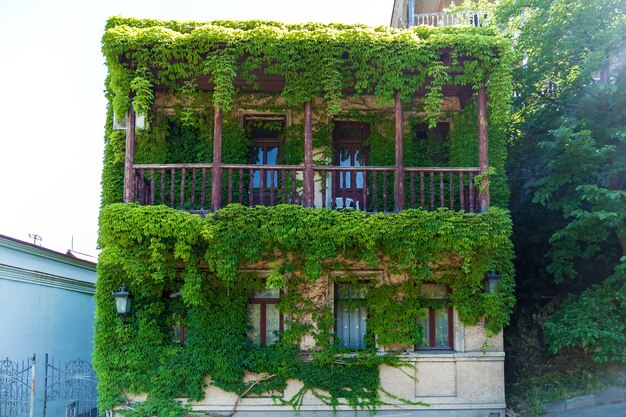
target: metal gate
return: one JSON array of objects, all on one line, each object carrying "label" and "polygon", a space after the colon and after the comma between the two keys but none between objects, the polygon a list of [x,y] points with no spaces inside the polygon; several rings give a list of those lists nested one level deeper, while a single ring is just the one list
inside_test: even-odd
[{"label": "metal gate", "polygon": [[5,417],[33,417],[34,396],[35,392],[35,355],[34,357],[21,361],[11,361],[8,357],[4,360],[0,360],[0,416]]},{"label": "metal gate", "polygon": [[63,366],[60,361],[56,365],[53,359],[46,354],[45,381],[43,417],[46,417],[46,411],[49,401],[62,400],[66,403],[65,408],[65,417],[98,417],[97,404],[97,381],[95,373],[89,362],[78,359],[66,362]]}]

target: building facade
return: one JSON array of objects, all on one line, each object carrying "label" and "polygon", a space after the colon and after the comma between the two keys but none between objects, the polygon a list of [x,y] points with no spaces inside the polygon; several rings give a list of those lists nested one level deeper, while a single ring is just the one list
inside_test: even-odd
[{"label": "building facade", "polygon": [[[484,416],[505,415],[502,332],[513,302],[512,252],[504,170],[505,153],[503,133],[510,82],[507,41],[482,28],[420,28],[404,30],[341,25],[289,25],[273,22],[174,22],[111,18],[102,42],[108,67],[109,121],[103,183],[95,364],[100,375],[101,410],[153,413],[236,413],[240,415],[326,415],[376,412],[381,415]],[[124,284],[132,294],[133,311],[122,321],[116,316],[112,294]]]}]

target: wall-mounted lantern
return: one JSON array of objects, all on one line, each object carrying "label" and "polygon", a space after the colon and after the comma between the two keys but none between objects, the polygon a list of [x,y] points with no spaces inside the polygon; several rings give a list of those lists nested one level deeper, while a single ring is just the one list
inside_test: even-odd
[{"label": "wall-mounted lantern", "polygon": [[502,275],[496,273],[492,271],[490,271],[486,274],[485,281],[485,289],[487,293],[493,293],[497,292],[497,289],[498,285],[502,278]]},{"label": "wall-mounted lantern", "polygon": [[113,292],[112,294],[115,300],[116,311],[124,324],[125,317],[130,314],[131,310],[131,306],[132,294],[128,290],[125,284],[123,284],[119,292]]}]

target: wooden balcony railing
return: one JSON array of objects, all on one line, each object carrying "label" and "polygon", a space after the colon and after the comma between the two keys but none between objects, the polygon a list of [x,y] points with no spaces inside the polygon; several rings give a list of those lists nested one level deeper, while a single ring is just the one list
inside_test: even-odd
[{"label": "wooden balcony railing", "polygon": [[[336,166],[313,166],[315,183],[313,195],[314,206],[321,208],[364,210],[368,212],[392,212],[397,206],[394,182],[397,169],[393,166],[340,167]],[[177,209],[203,214],[210,211],[212,182],[212,164],[153,164],[134,165],[134,193],[136,201],[145,205],[163,204]],[[231,203],[238,203],[249,206],[258,205],[303,204],[303,187],[304,165],[261,166],[257,165],[222,164],[220,168],[221,176],[222,206]],[[474,178],[480,168],[403,167],[401,176],[404,192],[404,208],[419,208],[430,210],[442,207],[469,212],[478,211],[477,191],[474,185]]]},{"label": "wooden balcony railing", "polygon": [[487,16],[486,12],[478,11],[474,11],[472,12],[467,12],[451,13],[443,12],[418,14],[414,14],[412,23],[409,23],[410,26],[418,26],[423,25],[435,27],[454,26],[484,26]]}]

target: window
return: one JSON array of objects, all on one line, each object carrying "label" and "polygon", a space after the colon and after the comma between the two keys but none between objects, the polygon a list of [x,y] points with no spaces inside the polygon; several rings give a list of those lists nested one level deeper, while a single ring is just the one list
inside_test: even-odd
[{"label": "window", "polygon": [[[261,115],[257,116],[251,115],[246,117],[244,125],[252,142],[250,158],[250,163],[255,165],[264,166],[274,166],[278,164],[281,139],[284,130],[285,122],[285,116],[277,116]],[[264,199],[266,196],[264,191],[257,191],[278,187],[278,172],[274,170],[259,170],[254,172],[252,180],[254,188],[259,198]],[[265,200],[258,200],[263,204]]]},{"label": "window", "polygon": [[[453,308],[445,305],[436,308],[430,307],[420,321],[423,331],[423,336],[422,341],[415,347],[418,349],[454,349],[453,318]],[[420,296],[423,298],[447,304],[449,290],[447,286],[443,284],[422,284],[420,287]]]},{"label": "window", "polygon": [[274,343],[278,340],[277,332],[283,330],[284,326],[284,321],[283,316],[278,309],[277,305],[280,300],[280,290],[276,289],[267,289],[251,293],[248,305],[248,313],[250,328],[248,335],[252,342],[258,345],[270,345]]},{"label": "window", "polygon": [[[333,134],[333,139],[335,155],[335,165],[342,167],[361,167],[368,165],[368,153],[364,143],[369,134],[369,125],[364,123],[354,122],[335,122]],[[357,208],[364,207],[363,203],[363,189],[367,186],[363,171],[357,171],[347,170],[345,171],[339,171],[333,177],[333,203],[338,208]]]},{"label": "window", "polygon": [[366,295],[366,287],[363,285],[355,285],[348,283],[340,283],[335,285],[335,298],[336,332],[341,347],[356,349],[365,349],[366,320],[367,318]]}]

